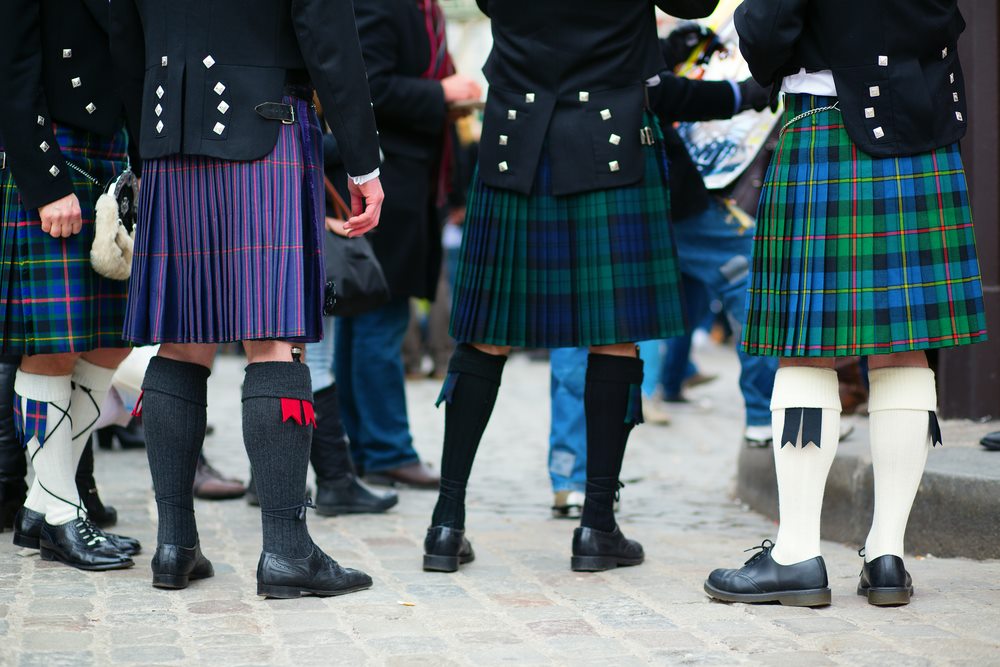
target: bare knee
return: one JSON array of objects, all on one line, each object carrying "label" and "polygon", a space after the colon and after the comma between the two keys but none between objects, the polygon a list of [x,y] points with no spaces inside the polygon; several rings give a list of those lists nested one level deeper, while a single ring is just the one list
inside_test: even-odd
[{"label": "bare knee", "polygon": [[63,354],[47,354],[27,356],[22,357],[20,368],[23,372],[39,375],[54,376],[60,376],[71,375],[77,359],[80,355],[76,353],[65,353]]},{"label": "bare knee", "polygon": [[597,354],[635,358],[639,356],[635,343],[623,343],[621,344],[599,346],[591,346],[589,350],[591,354]]},{"label": "bare knee", "polygon": [[304,351],[306,345],[300,344],[295,344],[285,341],[267,340],[243,341],[248,363],[275,362],[293,362],[292,348],[296,347]]},{"label": "bare knee", "polygon": [[831,357],[782,357],[779,364],[781,368],[799,367],[827,369],[834,369],[836,364],[837,358]]},{"label": "bare knee", "polygon": [[471,343],[470,345],[481,352],[496,356],[509,356],[512,350],[511,346],[500,346],[477,343]]},{"label": "bare knee", "polygon": [[184,344],[168,343],[161,345],[158,356],[178,361],[195,364],[209,368],[213,365],[217,345],[213,344]]},{"label": "bare knee", "polygon": [[909,352],[870,356],[868,360],[870,370],[893,367],[904,367],[929,368],[925,351],[915,351]]}]

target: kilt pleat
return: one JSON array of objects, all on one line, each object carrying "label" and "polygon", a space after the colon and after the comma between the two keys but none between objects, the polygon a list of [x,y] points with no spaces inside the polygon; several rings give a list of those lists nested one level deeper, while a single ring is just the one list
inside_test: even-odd
[{"label": "kilt pleat", "polygon": [[531,196],[489,187],[475,175],[470,193],[463,241],[453,298],[451,334],[459,341],[523,347],[561,347],[605,345],[671,337],[683,333],[684,325],[679,292],[679,272],[670,225],[665,156],[660,144],[645,147],[646,179],[632,186],[559,197],[553,196],[549,148],[545,146]]},{"label": "kilt pleat", "polygon": [[282,125],[273,152],[259,160],[242,162],[198,156],[174,155],[145,162],[125,337],[136,343],[205,343],[269,339],[311,342],[322,337],[321,318],[324,280],[321,251],[323,212],[319,185],[322,177],[321,138],[317,119],[306,101],[288,96],[284,102],[296,105],[298,124]]},{"label": "kilt pleat", "polygon": [[[965,174],[958,144],[926,153],[896,158],[875,158],[860,151],[850,140],[835,109],[806,116],[785,129],[769,167],[759,206],[743,345],[748,354],[782,356],[848,356],[892,353],[962,345],[987,339],[980,273]],[[786,95],[785,123],[808,111],[832,105],[833,98]]]},{"label": "kilt pleat", "polygon": [[61,153],[68,162],[92,175],[101,185],[97,185],[76,171],[70,170],[74,191],[80,203],[83,224],[81,232],[67,238],[55,239],[42,230],[38,209],[26,209],[22,204],[10,169],[0,170],[0,353],[25,355],[71,353],[127,346],[121,335],[126,306],[127,282],[104,278],[95,272],[90,263],[90,250],[94,236],[95,205],[105,185],[125,169],[127,162],[127,136],[123,128],[110,138],[60,125],[53,124],[54,133]]}]

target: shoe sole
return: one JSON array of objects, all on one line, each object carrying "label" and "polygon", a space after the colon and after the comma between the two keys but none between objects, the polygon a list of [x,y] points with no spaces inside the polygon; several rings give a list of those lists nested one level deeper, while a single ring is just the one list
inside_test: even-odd
[{"label": "shoe sole", "polygon": [[614,569],[621,567],[636,566],[644,563],[644,558],[627,558],[596,556],[572,556],[571,561],[571,570],[578,572],[599,572]]},{"label": "shoe sole", "polygon": [[177,575],[171,574],[153,574],[152,586],[156,588],[170,590],[179,590],[187,588],[191,581],[195,581],[210,578],[214,576],[214,570],[204,574]]},{"label": "shoe sole", "polygon": [[43,543],[40,547],[40,556],[42,560],[59,562],[77,569],[87,571],[107,571],[125,569],[133,567],[135,563],[130,559],[117,563],[102,565],[86,565],[74,562],[64,557],[58,552],[49,548],[48,549]]},{"label": "shoe sole", "polygon": [[355,506],[343,506],[339,505],[327,506],[317,506],[316,513],[322,516],[334,516],[350,514],[376,514],[383,513],[394,507],[398,504],[398,497],[392,503],[380,508],[359,508]]},{"label": "shoe sole", "polygon": [[320,597],[332,597],[344,595],[368,589],[372,587],[372,583],[369,583],[348,588],[330,591],[300,587],[293,587],[264,584],[258,583],[257,590],[257,595],[269,599],[294,599],[310,595]]},{"label": "shoe sole", "polygon": [[812,589],[796,591],[779,591],[771,593],[749,594],[731,593],[717,589],[706,582],[703,589],[709,596],[722,601],[754,604],[769,603],[779,603],[786,606],[809,607],[827,606],[831,604],[831,588]]},{"label": "shoe sole", "polygon": [[582,507],[571,507],[559,508],[553,507],[551,511],[553,519],[568,519],[579,520],[582,514]]},{"label": "shoe sole", "polygon": [[40,541],[39,537],[33,537],[17,531],[15,529],[13,536],[13,544],[20,547],[36,550],[40,548]]},{"label": "shoe sole", "polygon": [[467,556],[448,556],[424,554],[423,561],[423,570],[430,572],[443,572],[450,573],[458,571],[460,566],[469,563],[473,562],[475,558],[474,554]]},{"label": "shoe sole", "polygon": [[876,606],[901,606],[909,604],[911,598],[913,594],[913,590],[912,586],[907,588],[896,587],[878,588],[864,588],[859,586],[856,593],[861,596],[866,596],[869,604]]}]

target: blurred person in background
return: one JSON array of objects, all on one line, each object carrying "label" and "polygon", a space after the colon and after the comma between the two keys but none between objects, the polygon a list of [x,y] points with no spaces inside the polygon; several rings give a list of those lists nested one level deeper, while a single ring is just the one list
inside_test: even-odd
[{"label": "blurred person in background", "polygon": [[454,106],[479,100],[483,91],[470,77],[455,73],[447,47],[444,16],[437,0],[368,0],[356,4],[355,9],[384,157],[381,169],[387,200],[380,229],[370,237],[393,297],[389,304],[355,317],[337,318],[335,363],[343,417],[356,465],[370,481],[385,484],[401,484],[418,488],[437,488],[439,476],[419,459],[409,427],[401,346],[410,321],[410,298],[434,300],[441,270],[441,236],[437,212],[447,193],[452,148],[447,128],[458,113]]}]

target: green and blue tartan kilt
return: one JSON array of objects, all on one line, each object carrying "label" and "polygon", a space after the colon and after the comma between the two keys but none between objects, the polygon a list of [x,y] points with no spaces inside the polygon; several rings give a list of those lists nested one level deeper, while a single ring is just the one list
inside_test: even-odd
[{"label": "green and blue tartan kilt", "polygon": [[659,127],[652,118],[647,118],[659,138],[654,146],[644,146],[645,179],[632,186],[554,197],[548,148],[544,148],[531,195],[489,187],[475,175],[471,189],[453,299],[451,334],[457,341],[506,346],[551,348],[607,345],[673,337],[684,333],[678,264],[670,226],[666,160]]},{"label": "green and blue tartan kilt", "polygon": [[[37,209],[24,209],[9,168],[0,172],[0,336],[0,352],[7,354],[49,354],[79,352],[108,347],[127,347],[122,335],[128,283],[100,277],[90,266],[90,251],[94,235],[95,204],[103,189],[71,169],[74,191],[80,202],[83,221],[82,232],[69,237],[57,239],[42,231]],[[54,126],[56,140],[64,157],[105,184],[124,170],[127,158],[127,137],[123,129],[110,138],[62,126]]]},{"label": "green and blue tartan kilt", "polygon": [[[785,128],[769,167],[759,205],[743,344],[748,354],[795,357],[821,357],[886,354],[970,344],[986,340],[983,294],[965,175],[958,144],[907,157],[877,158],[864,153],[848,138],[838,110],[825,110],[802,119]],[[783,124],[807,111],[833,105],[835,98],[788,94]]]}]

